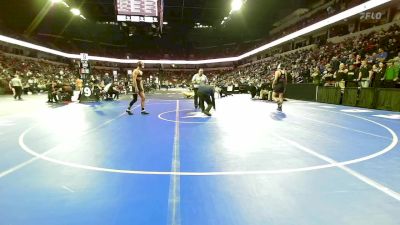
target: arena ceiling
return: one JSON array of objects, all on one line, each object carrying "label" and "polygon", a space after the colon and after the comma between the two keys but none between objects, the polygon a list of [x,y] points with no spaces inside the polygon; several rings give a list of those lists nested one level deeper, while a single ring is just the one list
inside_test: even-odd
[{"label": "arena ceiling", "polygon": [[[193,33],[211,32],[226,42],[242,41],[259,38],[265,38],[273,24],[286,16],[298,8],[306,8],[313,4],[322,0],[248,0],[240,12],[236,13],[231,20],[224,27],[220,24],[223,18],[229,14],[230,8],[230,0],[164,0],[164,20],[168,22],[163,35],[169,36],[169,40],[189,39],[193,37]],[[18,33],[26,32],[30,27],[33,35],[43,32],[52,33],[56,35],[67,35],[63,32],[75,23],[82,25],[83,23],[90,24],[98,22],[116,22],[114,0],[64,0],[71,6],[79,8],[87,19],[86,21],[77,21],[77,19],[73,19],[71,13],[58,7],[50,9],[39,23],[32,25],[35,18],[50,0],[24,0],[12,1],[0,0],[0,29],[6,29]],[[213,26],[212,32],[208,29],[195,29],[193,28],[196,23]],[[200,38],[201,45],[207,45],[208,38]],[[77,32],[71,32],[68,35],[73,35]]]}]

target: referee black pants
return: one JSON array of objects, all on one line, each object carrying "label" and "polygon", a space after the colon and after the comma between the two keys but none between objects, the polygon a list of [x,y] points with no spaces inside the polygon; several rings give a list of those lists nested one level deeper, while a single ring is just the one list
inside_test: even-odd
[{"label": "referee black pants", "polygon": [[199,103],[198,100],[199,102],[198,88],[193,88],[194,92],[194,105],[196,109],[199,105]]},{"label": "referee black pants", "polygon": [[[199,101],[200,105],[200,109],[201,109],[203,113],[204,111],[208,112],[210,111],[212,107],[212,103],[211,98],[210,96],[202,93],[198,93]],[[207,108],[205,109],[204,101],[205,102],[207,103]]]},{"label": "referee black pants", "polygon": [[255,86],[251,86],[250,85],[249,90],[251,94],[251,98],[255,98],[255,97],[257,93],[257,88]]},{"label": "referee black pants", "polygon": [[14,98],[16,99],[18,99],[16,98],[21,99],[22,91],[22,87],[20,86],[13,86],[13,87],[15,91],[15,93]]}]

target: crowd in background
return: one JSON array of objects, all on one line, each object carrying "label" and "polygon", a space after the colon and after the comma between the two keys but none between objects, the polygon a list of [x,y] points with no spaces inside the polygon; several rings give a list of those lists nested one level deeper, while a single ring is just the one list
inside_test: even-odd
[{"label": "crowd in background", "polygon": [[373,32],[369,34],[351,38],[337,44],[330,43],[308,50],[300,50],[286,55],[271,57],[257,63],[248,65],[243,68],[239,68],[219,76],[217,80],[223,84],[250,84],[255,83],[260,86],[265,82],[270,82],[278,64],[282,63],[287,65],[288,79],[288,83],[314,83],[321,86],[358,87],[400,87],[399,73],[400,69],[400,27],[394,24],[389,30],[383,31]]},{"label": "crowd in background", "polygon": [[23,85],[23,89],[25,93],[31,92],[32,93],[36,93],[47,90],[46,85],[48,85],[51,81],[55,80],[59,83],[73,83],[75,78],[76,74],[74,74],[72,68],[67,64],[51,62],[43,60],[36,60],[24,59],[7,55],[0,52],[0,79],[1,87],[8,87],[8,83],[15,74],[19,76],[21,80]]},{"label": "crowd in background", "polygon": [[[289,54],[279,55],[272,57],[228,71],[210,71],[206,73],[210,81],[218,86],[243,85],[250,85],[255,84],[260,86],[264,83],[269,83],[272,81],[274,72],[280,63],[287,65],[288,79],[288,83],[314,83],[321,86],[362,87],[399,87],[400,49],[400,27],[394,24],[388,31],[383,30],[347,39],[344,41],[336,44],[330,43],[307,50],[299,50]],[[172,77],[172,82],[185,84],[190,80],[192,73],[183,72],[175,73],[169,72],[166,77]]]},{"label": "crowd in background", "polygon": [[[230,86],[239,87],[258,87],[270,85],[277,65],[281,63],[287,65],[288,83],[314,83],[321,86],[354,87],[385,87],[392,88],[399,87],[400,55],[400,27],[394,24],[390,29],[373,32],[365,35],[357,36],[336,44],[330,43],[307,50],[299,50],[291,53],[274,56],[255,63],[240,66],[232,70],[217,70],[205,72],[210,82],[218,87],[226,87]],[[14,75],[19,75],[22,81],[24,93],[36,93],[46,91],[54,82],[62,86],[68,85],[75,89],[76,80],[79,76],[77,62],[63,63],[52,62],[39,59],[35,60],[18,58],[8,54],[4,54],[0,52],[0,87],[7,89],[8,83]],[[157,87],[166,86],[189,87],[191,83],[191,78],[196,71],[161,71],[145,72],[145,81],[151,84],[158,80]],[[106,79],[114,80],[112,68],[99,69],[93,66],[91,79],[93,84],[103,87],[107,84]],[[122,92],[129,92],[129,79],[126,71],[120,70],[118,74],[118,80],[115,85]]]}]

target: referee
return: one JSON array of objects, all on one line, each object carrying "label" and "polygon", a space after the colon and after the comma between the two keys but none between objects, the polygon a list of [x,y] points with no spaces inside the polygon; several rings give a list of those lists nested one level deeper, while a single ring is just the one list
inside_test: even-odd
[{"label": "referee", "polygon": [[19,79],[19,75],[15,75],[13,79],[9,82],[9,86],[11,90],[12,89],[14,93],[14,99],[22,100],[21,96],[22,94],[22,83],[20,77]]},{"label": "referee", "polygon": [[[209,85],[200,85],[198,88],[197,92],[200,102],[200,107],[203,113],[207,115],[207,116],[211,116],[210,112],[211,108],[212,108],[216,109],[215,104],[215,99],[214,95],[215,91],[214,87]],[[207,104],[207,108],[205,110],[204,102],[208,103]]]},{"label": "referee", "polygon": [[208,79],[207,78],[204,74],[204,71],[201,67],[198,72],[198,73],[193,76],[192,81],[194,93],[194,101],[195,109],[197,109],[199,105],[198,101],[199,99],[198,93],[198,89],[200,85],[205,85],[208,83]]}]

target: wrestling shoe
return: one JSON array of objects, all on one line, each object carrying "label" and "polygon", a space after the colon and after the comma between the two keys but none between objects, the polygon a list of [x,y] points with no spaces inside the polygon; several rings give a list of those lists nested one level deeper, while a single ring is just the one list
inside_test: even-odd
[{"label": "wrestling shoe", "polygon": [[280,103],[278,103],[278,107],[277,110],[281,112],[282,110],[282,104]]},{"label": "wrestling shoe", "polygon": [[208,116],[211,116],[211,113],[206,111],[203,111],[204,114]]}]

